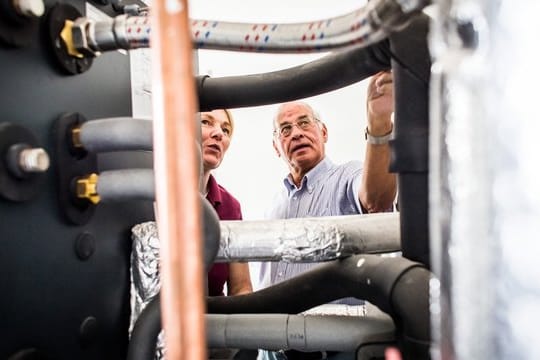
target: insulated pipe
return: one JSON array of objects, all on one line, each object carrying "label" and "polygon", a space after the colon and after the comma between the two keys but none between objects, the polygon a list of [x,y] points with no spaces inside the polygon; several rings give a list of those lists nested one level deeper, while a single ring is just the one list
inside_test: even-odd
[{"label": "insulated pipe", "polygon": [[108,202],[132,200],[148,200],[153,201],[155,198],[155,186],[154,171],[151,169],[123,169],[121,170],[116,170],[104,171],[100,173],[96,187],[97,192],[102,202]]},{"label": "insulated pipe", "polygon": [[[391,318],[366,316],[362,317],[322,315],[256,314],[235,314],[231,315],[215,314],[206,314],[207,330],[207,347],[214,348],[266,349],[270,350],[291,349],[308,352],[313,351],[354,351],[361,345],[371,343],[390,343],[395,341],[395,328]],[[155,296],[141,314],[133,329],[128,348],[127,360],[146,360],[151,359],[155,356],[156,340],[161,328],[159,309],[160,305],[159,296]]]},{"label": "insulated pipe", "polygon": [[187,0],[170,1],[158,0],[152,2],[151,20],[152,28],[152,60],[154,165],[156,181],[157,219],[161,243],[162,309],[168,359],[179,359],[202,360],[206,358],[204,313],[204,299],[201,221],[199,207],[198,153],[193,145],[196,140],[196,116],[197,102],[193,79],[194,70],[192,63],[193,55],[189,33]]},{"label": "insulated pipe", "polygon": [[289,280],[250,294],[231,297],[211,297],[207,299],[207,313],[298,313],[319,305],[350,296],[369,301],[391,316],[396,326],[398,339],[405,359],[429,359],[430,331],[428,288],[431,273],[422,264],[413,262],[404,258],[385,258],[374,255],[356,255],[348,258],[327,263]]},{"label": "insulated pipe", "polygon": [[389,44],[386,40],[368,47],[351,49],[330,54],[320,59],[298,66],[283,70],[273,72],[243,76],[235,76],[216,78],[205,76],[198,77],[198,92],[200,111],[206,111],[223,108],[236,108],[271,104],[318,95],[344,87],[365,79],[382,70],[387,70],[391,68]]},{"label": "insulated pipe", "polygon": [[379,213],[377,214],[355,215],[331,217],[307,218],[255,221],[221,221],[221,235],[220,248],[215,261],[219,262],[249,261],[321,262],[358,254],[391,252],[400,250],[399,213]]},{"label": "insulated pipe", "polygon": [[402,31],[390,35],[390,44],[393,55],[392,68],[394,79],[395,109],[394,124],[394,139],[391,143],[392,155],[390,170],[399,174],[398,178],[400,219],[401,229],[401,243],[403,256],[415,261],[423,262],[429,269],[430,265],[428,207],[428,158],[429,112],[428,108],[429,96],[429,86],[431,63],[427,43],[429,19],[426,15],[418,18]]},{"label": "insulated pipe", "polygon": [[128,345],[127,360],[149,360],[154,359],[156,352],[157,337],[162,328],[161,313],[161,306],[160,295],[159,293],[151,299],[151,300],[141,313],[134,325],[131,334],[130,340]]},{"label": "insulated pipe", "polygon": [[361,345],[375,342],[380,343],[384,342],[389,343],[395,341],[394,331],[395,327],[390,317],[366,317],[319,315],[314,316],[279,314],[236,314],[232,315],[212,314],[207,314],[207,346],[211,348],[225,348],[283,350],[293,349],[306,352],[315,351],[341,351],[354,352]]},{"label": "insulated pipe", "polygon": [[[289,280],[250,294],[228,297],[207,297],[208,313],[232,314],[245,313],[282,313],[295,314],[325,303],[342,298],[352,296],[369,301],[390,315],[396,325],[398,340],[404,352],[404,359],[429,359],[430,324],[429,313],[428,288],[431,273],[420,264],[412,262],[404,258],[385,258],[373,255],[357,255],[342,260],[329,262]],[[137,331],[152,330],[143,334],[138,333],[137,338],[156,339],[159,332],[156,328],[161,320],[156,316],[145,316],[136,321],[149,323],[136,326]],[[153,312],[152,307],[160,306],[157,300],[151,302],[143,312]],[[129,347],[135,346],[133,337]]]},{"label": "insulated pipe", "polygon": [[152,151],[152,121],[150,120],[127,118],[107,118],[84,122],[73,134],[75,143],[90,152],[104,152],[119,151],[142,150]]}]

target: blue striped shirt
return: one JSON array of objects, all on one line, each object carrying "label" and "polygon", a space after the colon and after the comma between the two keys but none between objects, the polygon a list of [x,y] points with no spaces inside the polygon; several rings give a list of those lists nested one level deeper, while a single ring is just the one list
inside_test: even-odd
[{"label": "blue striped shirt", "polygon": [[[362,212],[358,197],[361,180],[362,168],[362,163],[355,161],[339,165],[333,163],[327,158],[325,158],[304,176],[299,187],[295,186],[289,174],[284,180],[284,189],[278,194],[272,207],[268,213],[267,218],[272,219],[279,219],[326,216],[361,214]],[[291,278],[318,265],[318,263],[303,263],[263,262],[260,267],[259,284],[264,288]],[[357,304],[362,303],[357,301],[345,301],[349,304]]]}]

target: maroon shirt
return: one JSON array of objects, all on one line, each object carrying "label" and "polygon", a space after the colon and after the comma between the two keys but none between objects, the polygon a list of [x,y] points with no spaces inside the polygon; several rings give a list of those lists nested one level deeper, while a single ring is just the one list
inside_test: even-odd
[{"label": "maroon shirt", "polygon": [[[208,183],[208,193],[206,197],[216,211],[220,220],[241,220],[242,218],[241,210],[239,202],[226,190],[220,185],[216,181],[214,177],[210,175]],[[210,270],[208,274],[208,296],[223,296],[224,285],[228,279],[229,275],[229,263],[215,263]]]}]

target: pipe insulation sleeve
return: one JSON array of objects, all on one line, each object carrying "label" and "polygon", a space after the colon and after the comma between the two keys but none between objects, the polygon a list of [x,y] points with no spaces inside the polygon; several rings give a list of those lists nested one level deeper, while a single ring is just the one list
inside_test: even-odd
[{"label": "pipe insulation sleeve", "polygon": [[403,348],[420,360],[429,357],[430,330],[428,289],[431,273],[420,263],[413,262],[405,258],[397,257],[390,258],[373,255],[356,255],[346,258],[326,263],[298,276],[268,288],[249,294],[239,296],[207,299],[208,313],[286,313],[295,314],[335,300],[351,296],[370,302],[391,316],[394,321]]},{"label": "pipe insulation sleeve", "polygon": [[[428,286],[431,274],[422,264],[413,262],[404,258],[385,258],[374,255],[356,255],[348,258],[327,263],[296,277],[262,290],[249,294],[230,297],[207,297],[207,313],[222,314],[238,314],[275,313],[295,314],[338,299],[352,296],[369,301],[391,316],[396,328],[396,333],[405,348],[417,348],[413,353],[418,355],[416,359],[429,358],[429,348],[424,345],[429,343],[429,313]],[[160,322],[160,313],[150,308],[159,307],[158,295],[142,313],[151,312],[153,316],[140,316],[136,323],[147,322],[151,324],[136,324],[134,331],[152,330],[142,334],[137,334],[137,338],[155,339],[160,331],[154,326]],[[129,347],[135,346],[131,341]]]},{"label": "pipe insulation sleeve", "polygon": [[379,213],[373,214],[327,217],[253,221],[221,221],[221,241],[216,261],[221,262],[244,261],[318,262],[331,260],[357,254],[393,252],[400,250],[400,226],[398,213]]},{"label": "pipe insulation sleeve", "polygon": [[127,360],[145,360],[154,359],[156,352],[157,338],[162,328],[161,313],[161,303],[159,293],[149,300],[148,304],[140,314],[137,320],[133,325],[133,329],[131,333],[130,340],[128,346]]},{"label": "pipe insulation sleeve", "polygon": [[284,70],[244,76],[235,76],[216,78],[205,76],[198,77],[198,90],[200,110],[205,111],[224,108],[235,108],[273,104],[317,95],[332,91],[355,83],[365,79],[382,70],[387,70],[391,69],[389,43],[385,40],[365,48],[358,48],[332,53],[314,61]]},{"label": "pipe insulation sleeve", "polygon": [[149,200],[153,201],[155,198],[155,190],[154,173],[152,169],[124,169],[122,170],[113,170],[101,172],[99,178],[97,185],[97,190],[102,202],[106,202],[132,200]]},{"label": "pipe insulation sleeve", "polygon": [[249,349],[286,350],[291,349],[308,352],[313,351],[354,351],[361,345],[371,341],[384,342],[395,341],[393,321],[388,317],[384,318],[324,315],[313,316],[280,314],[236,314],[232,315],[214,314],[207,314],[207,345],[212,348],[234,348]]},{"label": "pipe insulation sleeve", "polygon": [[88,121],[82,124],[80,131],[80,141],[84,148],[90,152],[108,152],[115,151],[146,150],[151,151],[153,142],[152,137],[152,121],[150,120],[127,118],[107,118]]}]

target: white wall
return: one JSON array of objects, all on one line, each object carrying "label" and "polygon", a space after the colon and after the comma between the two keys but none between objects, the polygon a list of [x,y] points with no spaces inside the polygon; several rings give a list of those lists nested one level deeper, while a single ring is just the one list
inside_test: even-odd
[{"label": "white wall", "polygon": [[[262,219],[274,195],[282,185],[282,179],[287,173],[286,164],[278,158],[272,146],[272,121],[277,105],[259,107],[232,109],[235,120],[235,131],[231,145],[223,163],[215,172],[216,179],[240,200],[245,219]],[[271,2],[231,0],[197,0],[190,2],[190,18],[248,22],[287,22],[315,20],[343,14],[364,5],[364,0],[342,0],[331,2],[324,0],[275,0]],[[319,113],[329,129],[329,141],[327,145],[327,153],[333,161],[340,163],[355,159],[363,160],[365,146],[363,132],[365,125],[365,104],[367,80],[360,83],[329,93],[306,99]],[[325,54],[292,55],[276,54],[275,55],[201,50],[199,54],[199,72],[216,77],[232,75],[242,75],[279,70],[302,64],[320,57]]]}]

